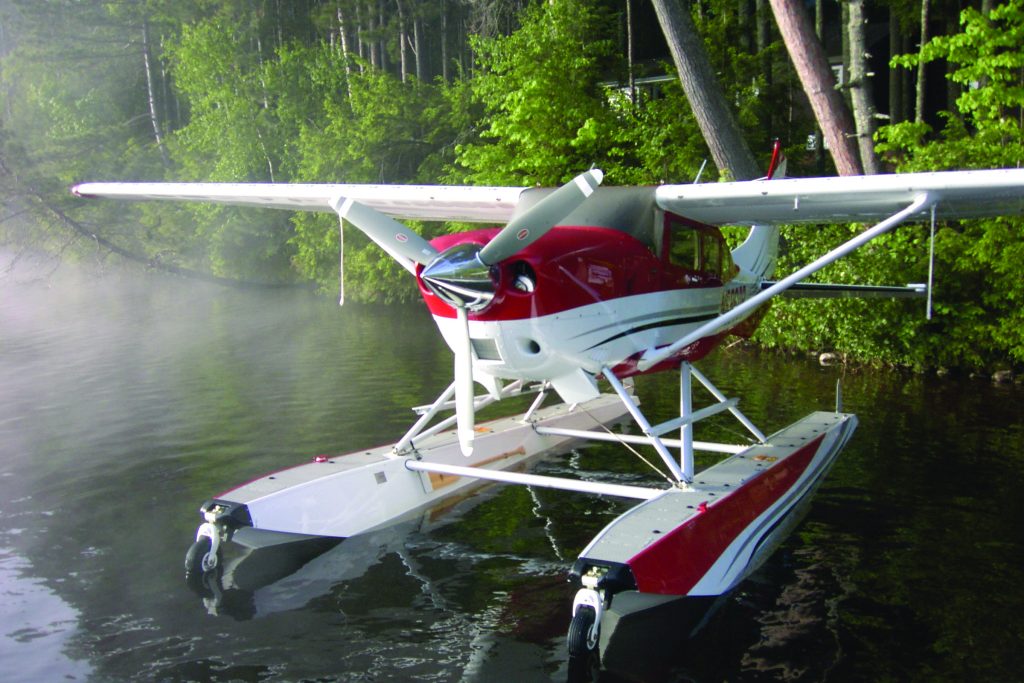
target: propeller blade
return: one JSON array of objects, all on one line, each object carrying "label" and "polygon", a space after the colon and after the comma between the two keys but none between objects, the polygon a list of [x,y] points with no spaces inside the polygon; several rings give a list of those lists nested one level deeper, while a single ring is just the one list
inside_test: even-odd
[{"label": "propeller blade", "polygon": [[348,221],[364,233],[411,272],[415,273],[414,263],[425,265],[429,264],[439,252],[423,238],[407,226],[372,208],[345,197],[339,197],[332,201],[332,206],[341,218]]},{"label": "propeller blade", "polygon": [[474,388],[472,372],[472,354],[467,311],[465,307],[455,307],[460,327],[455,352],[454,376],[457,429],[462,452],[465,457],[471,456],[473,451],[475,411],[474,400]]},{"label": "propeller blade", "polygon": [[553,192],[524,213],[510,221],[501,232],[480,251],[479,258],[484,265],[491,265],[512,256],[547,233],[550,229],[567,216],[588,198],[601,183],[603,179],[603,173],[597,169],[592,169],[575,178]]}]

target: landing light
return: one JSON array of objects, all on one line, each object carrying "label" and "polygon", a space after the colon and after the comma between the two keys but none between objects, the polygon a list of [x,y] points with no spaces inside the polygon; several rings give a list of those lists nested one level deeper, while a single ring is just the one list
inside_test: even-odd
[{"label": "landing light", "polygon": [[536,274],[534,270],[528,262],[521,260],[514,263],[510,266],[512,277],[512,285],[515,290],[526,293],[533,293],[536,289]]}]

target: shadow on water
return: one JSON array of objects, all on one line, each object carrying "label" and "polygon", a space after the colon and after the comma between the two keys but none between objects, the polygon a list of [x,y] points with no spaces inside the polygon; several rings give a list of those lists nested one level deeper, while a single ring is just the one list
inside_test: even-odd
[{"label": "shadow on water", "polygon": [[[573,589],[564,579],[573,560],[592,537],[631,504],[619,500],[522,488],[484,488],[443,510],[361,538],[250,552],[233,548],[215,589],[196,597],[182,581],[182,558],[200,520],[197,505],[227,488],[321,453],[342,453],[395,440],[413,419],[408,407],[430,401],[450,380],[451,356],[421,308],[338,307],[301,292],[233,292],[156,277],[91,279],[68,275],[45,283],[0,279],[0,592],[0,680],[11,681],[74,679],[231,681],[368,680],[566,681],[570,675],[564,644]],[[1024,549],[1018,522],[1024,518],[1024,422],[1021,386],[849,370],[843,378],[846,408],[860,417],[859,429],[815,498],[802,525],[753,577],[717,603],[671,602],[623,624],[592,679],[607,681],[1017,680],[1022,669]],[[734,348],[705,359],[700,368],[769,432],[831,403],[840,369]],[[649,484],[658,480],[641,461],[609,445],[594,445],[548,456],[535,471]],[[646,409],[658,420],[676,410],[676,380],[666,375],[637,382]],[[727,420],[702,425],[697,438],[742,443],[743,431]]]}]

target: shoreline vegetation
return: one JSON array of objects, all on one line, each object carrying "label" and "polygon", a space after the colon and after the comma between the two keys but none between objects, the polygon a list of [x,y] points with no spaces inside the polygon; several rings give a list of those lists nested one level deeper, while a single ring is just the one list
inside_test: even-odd
[{"label": "shoreline vegetation", "polygon": [[[663,42],[648,0],[469,1],[255,0],[113,2],[108,0],[0,2],[0,244],[106,269],[119,262],[232,285],[313,287],[330,296],[337,288],[338,221],[334,216],[191,205],[82,202],[68,195],[67,187],[85,180],[143,180],[556,185],[593,164],[603,169],[609,185],[693,182],[711,154],[671,60],[650,46]],[[935,239],[935,309],[930,321],[917,301],[777,300],[752,341],[763,349],[829,352],[842,364],[1019,376],[1024,372],[1024,220],[1012,217],[939,224]],[[1016,167],[1024,160],[1024,0],[970,3],[959,15],[934,5],[930,28],[919,49],[921,0],[866,3],[872,34],[905,36],[892,57],[873,67],[877,96],[889,85],[877,131],[869,136],[884,172]],[[791,176],[833,175],[832,161],[820,144],[814,116],[771,15],[745,13],[738,4],[691,1],[690,15],[746,142],[764,168],[773,138],[783,141]],[[929,226],[909,224],[880,239],[820,274],[829,282],[899,284],[927,279]],[[356,231],[346,231],[346,299],[366,303],[403,303],[419,297],[408,275]],[[852,225],[785,228],[778,273],[788,273],[863,229]],[[825,28],[845,35],[839,4],[823,0]],[[467,226],[423,223],[413,227],[429,238]],[[700,181],[712,182],[730,175],[709,164]],[[746,230],[729,227],[726,236],[736,244]]]},{"label": "shoreline vegetation", "polygon": [[[265,287],[233,284],[206,278],[193,278],[188,274],[158,269],[136,262],[129,263],[69,262],[54,254],[31,249],[13,249],[0,245],[0,287],[45,287],[62,286],[61,279],[68,277],[90,281],[100,281],[107,278],[148,277],[155,275],[219,287],[227,287],[248,291],[303,291],[327,302],[334,301],[309,283],[296,283]],[[831,349],[771,347],[759,343],[756,339],[731,338],[716,353],[772,354],[826,367],[841,366],[844,374],[870,370],[885,369],[894,372],[954,379],[967,378],[1003,385],[1011,384],[1024,385],[1024,374],[1006,366],[986,369],[957,367],[913,368],[905,365],[872,363]],[[373,306],[378,305],[422,307],[418,301],[387,303],[346,302],[345,306]]]}]

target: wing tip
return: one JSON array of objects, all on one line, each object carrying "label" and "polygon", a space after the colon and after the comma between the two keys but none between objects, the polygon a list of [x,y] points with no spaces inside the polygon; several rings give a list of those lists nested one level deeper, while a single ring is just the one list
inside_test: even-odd
[{"label": "wing tip", "polygon": [[93,196],[83,190],[83,185],[77,184],[79,185],[74,185],[69,188],[70,194],[76,197],[83,198],[90,198]]}]

